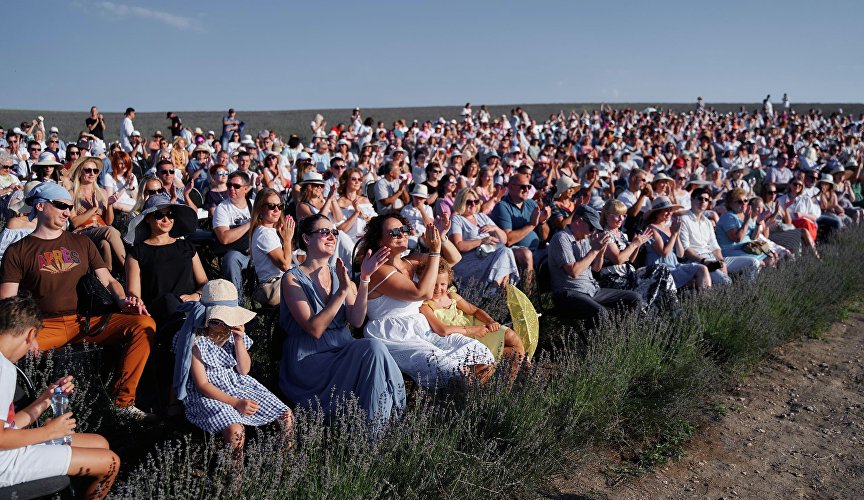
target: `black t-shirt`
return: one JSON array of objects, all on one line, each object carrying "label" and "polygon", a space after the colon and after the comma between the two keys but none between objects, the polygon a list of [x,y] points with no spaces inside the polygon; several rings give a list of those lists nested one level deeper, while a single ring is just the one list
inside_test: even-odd
[{"label": "black t-shirt", "polygon": [[91,133],[100,139],[104,140],[104,128],[101,122],[97,119],[91,118],[93,117],[88,117],[85,121],[85,125],[89,128],[95,124],[96,124],[90,133]]},{"label": "black t-shirt", "polygon": [[179,295],[193,293],[196,289],[192,263],[196,252],[194,247],[188,240],[177,240],[173,243],[160,246],[147,244],[142,241],[129,249],[128,255],[138,261],[140,272],[141,298],[156,321],[160,325],[175,312],[176,306],[180,303]]},{"label": "black t-shirt", "polygon": [[171,126],[170,126],[172,137],[176,137],[181,135],[182,129],[183,129],[181,121],[179,117],[175,115],[171,119]]}]

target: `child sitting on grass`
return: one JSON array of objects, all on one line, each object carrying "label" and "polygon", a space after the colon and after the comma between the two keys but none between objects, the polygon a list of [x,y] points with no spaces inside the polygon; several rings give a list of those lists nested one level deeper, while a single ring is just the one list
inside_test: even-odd
[{"label": "child sitting on grass", "polygon": [[[41,427],[28,429],[50,406],[50,401],[54,388],[59,386],[66,395],[71,394],[74,388],[71,376],[64,377],[41,393],[32,404],[20,411],[15,411],[13,401],[16,386],[17,370],[14,364],[36,346],[35,335],[42,327],[42,315],[33,299],[16,296],[0,300],[0,396],[0,408],[9,408],[0,432],[0,488],[45,478],[64,475],[87,477],[91,480],[81,497],[102,498],[107,495],[119,470],[120,460],[109,448],[108,442],[98,434],[73,433],[75,422],[71,412],[50,419]],[[48,441],[72,435],[71,446],[48,444]]]},{"label": "child sitting on grass", "polygon": [[242,449],[245,439],[244,425],[261,426],[280,419],[288,436],[293,430],[293,415],[290,409],[270,391],[249,375],[252,360],[247,350],[253,342],[244,332],[244,325],[254,318],[255,313],[239,306],[237,290],[229,280],[217,279],[202,286],[200,302],[186,302],[177,309],[188,314],[182,329],[175,335],[173,347],[176,357],[173,387],[179,400],[183,401],[186,417],[193,424],[208,432],[221,432],[225,441],[239,453]]},{"label": "child sitting on grass", "polygon": [[451,265],[441,259],[438,269],[438,275],[433,294],[433,298],[424,302],[420,309],[421,313],[426,317],[433,331],[441,336],[459,333],[478,340],[489,348],[498,360],[503,356],[509,358],[512,368],[511,377],[515,377],[523,362],[529,363],[522,340],[512,329],[500,325],[484,310],[468,302],[458,294],[453,286],[453,271]]}]

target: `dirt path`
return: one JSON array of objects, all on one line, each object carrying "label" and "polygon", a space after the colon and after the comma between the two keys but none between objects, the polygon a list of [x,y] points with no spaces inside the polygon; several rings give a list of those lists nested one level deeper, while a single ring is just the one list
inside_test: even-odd
[{"label": "dirt path", "polygon": [[733,391],[724,397],[725,417],[705,427],[686,445],[684,458],[643,477],[619,482],[602,472],[616,463],[604,460],[573,477],[563,478],[555,485],[560,493],[551,497],[564,498],[650,499],[659,498],[754,498],[766,500],[776,498],[864,498],[864,346],[864,314],[854,313],[845,321],[834,325],[824,339],[790,343],[780,348]]}]

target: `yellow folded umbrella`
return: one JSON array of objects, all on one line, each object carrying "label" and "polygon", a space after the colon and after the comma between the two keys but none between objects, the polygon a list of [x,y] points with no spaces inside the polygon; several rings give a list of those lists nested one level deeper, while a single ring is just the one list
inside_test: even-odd
[{"label": "yellow folded umbrella", "polygon": [[512,284],[507,284],[507,304],[512,320],[512,327],[521,340],[528,358],[532,358],[537,347],[539,335],[539,316],[529,298],[520,290]]}]

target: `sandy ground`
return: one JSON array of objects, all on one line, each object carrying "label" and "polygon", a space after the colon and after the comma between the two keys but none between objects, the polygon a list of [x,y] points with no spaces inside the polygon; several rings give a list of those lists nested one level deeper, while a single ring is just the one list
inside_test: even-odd
[{"label": "sandy ground", "polygon": [[864,314],[853,313],[844,321],[834,325],[823,339],[791,343],[779,348],[721,401],[728,411],[719,421],[705,425],[685,447],[685,457],[639,478],[623,479],[608,472],[616,463],[613,456],[602,458],[573,476],[560,478],[553,486],[558,492],[547,496],[562,499],[587,498],[632,499],[675,498],[761,498],[864,498],[864,348]]}]

